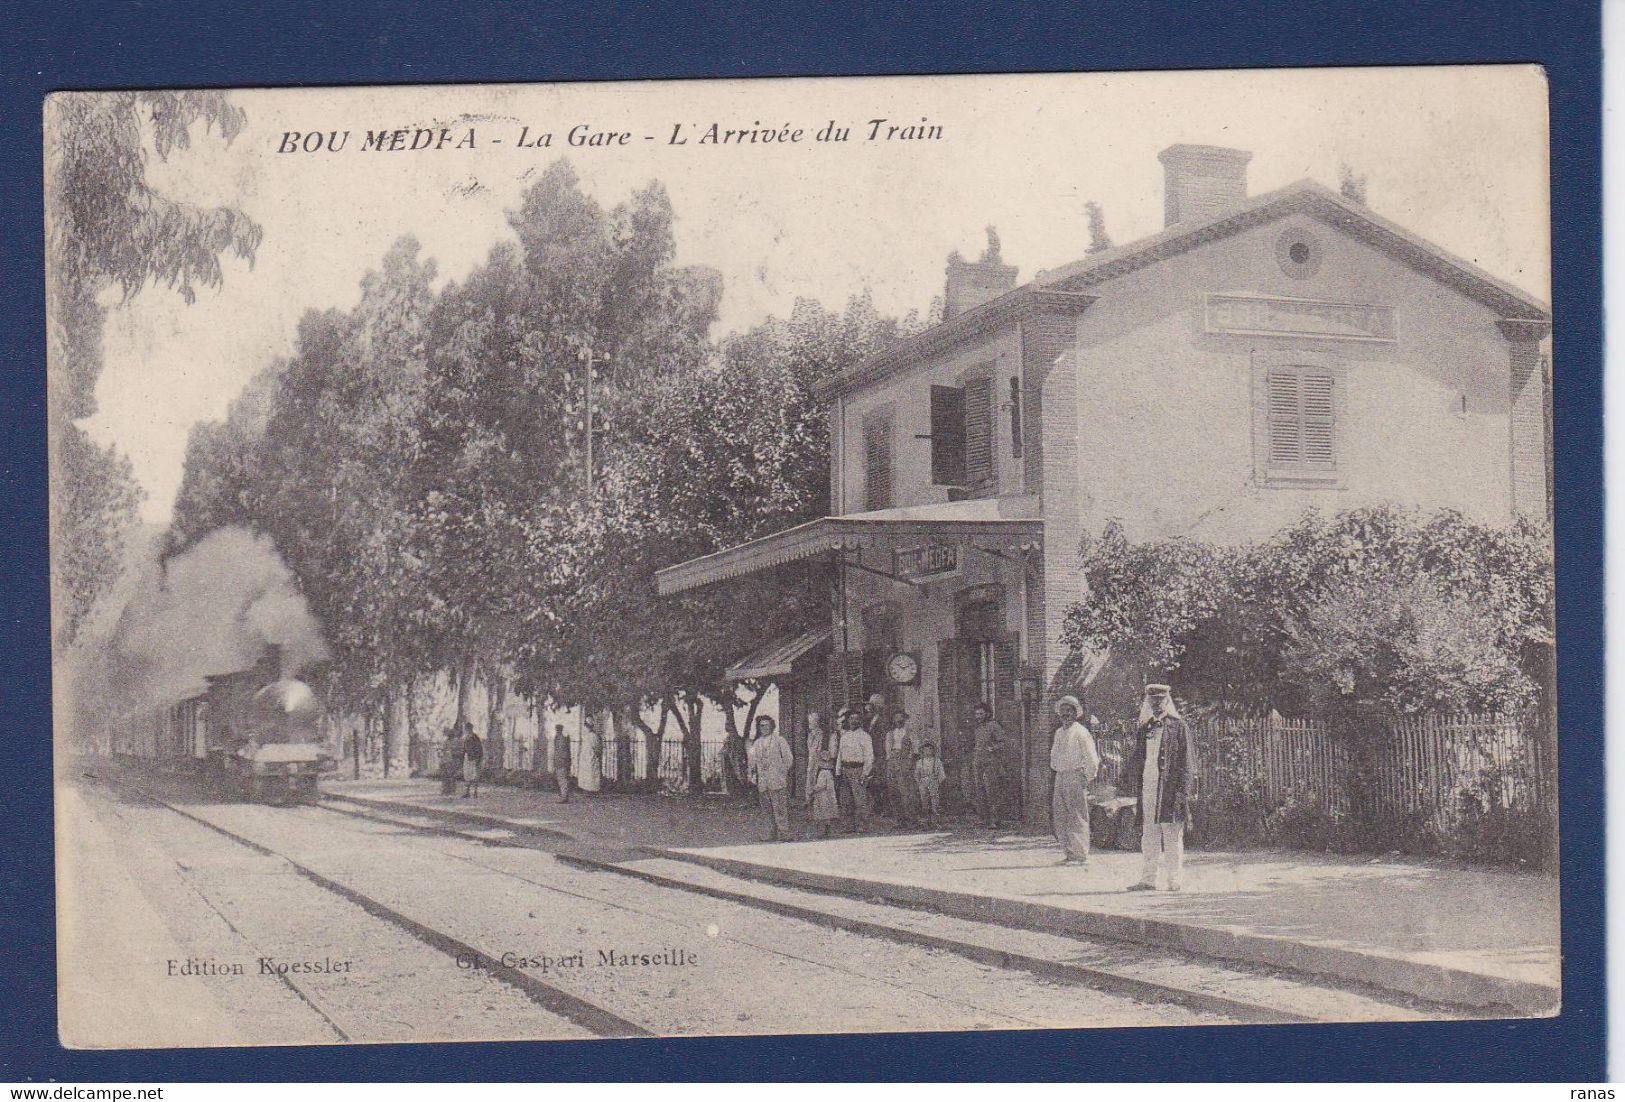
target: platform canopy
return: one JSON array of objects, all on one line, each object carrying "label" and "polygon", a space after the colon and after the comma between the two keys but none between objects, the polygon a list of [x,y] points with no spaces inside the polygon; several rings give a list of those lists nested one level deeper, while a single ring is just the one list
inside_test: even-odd
[{"label": "platform canopy", "polygon": [[1002,557],[1018,558],[1042,545],[1043,528],[1035,495],[1024,495],[899,508],[833,517],[826,517],[660,570],[655,574],[659,594],[671,595],[789,563],[825,555],[872,551],[885,555],[901,554],[903,558],[898,581],[927,580],[931,566],[924,559],[916,565],[907,556],[943,548],[972,547]]},{"label": "platform canopy", "polygon": [[795,662],[829,641],[832,635],[830,626],[807,632],[787,640],[781,640],[735,663],[725,671],[725,680],[731,682],[785,677],[791,673]]}]

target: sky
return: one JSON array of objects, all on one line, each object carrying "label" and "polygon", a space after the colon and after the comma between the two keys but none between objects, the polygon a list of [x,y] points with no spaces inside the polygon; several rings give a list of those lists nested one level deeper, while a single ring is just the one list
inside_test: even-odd
[{"label": "sky", "polygon": [[[666,185],[676,214],[676,262],[718,268],[725,288],[716,336],[786,314],[802,296],[835,308],[865,288],[883,313],[923,312],[941,290],[947,253],[979,254],[991,223],[1022,280],[1080,257],[1089,241],[1084,203],[1098,201],[1118,245],[1162,229],[1162,148],[1185,141],[1251,150],[1248,187],[1255,195],[1308,176],[1335,188],[1343,162],[1367,177],[1371,209],[1528,292],[1549,300],[1548,134],[1545,78],[1535,66],[1425,68],[709,81],[231,91],[248,124],[231,145],[197,131],[191,148],[149,163],[149,180],[164,193],[196,204],[238,206],[265,229],[254,263],[224,260],[224,284],[188,305],[166,288],[149,288],[111,310],[91,435],[126,451],[148,495],[142,519],[163,524],[170,514],[192,425],[219,417],[256,371],[293,350],[297,320],[306,310],[355,305],[361,280],[399,236],[414,234],[445,279],[461,279],[510,233],[505,218],[529,179],[559,157],[568,157],[588,193],[607,209],[653,179]],[[446,127],[444,149],[363,151],[368,131]],[[799,143],[701,144],[713,121],[722,130],[803,130]],[[342,151],[281,152],[288,132],[350,132]],[[940,139],[868,140],[872,118],[891,126],[940,127]],[[565,135],[579,125],[589,134],[627,134],[626,144],[569,147]],[[846,143],[814,140],[830,122],[851,130]],[[550,148],[520,147],[548,132]]]}]

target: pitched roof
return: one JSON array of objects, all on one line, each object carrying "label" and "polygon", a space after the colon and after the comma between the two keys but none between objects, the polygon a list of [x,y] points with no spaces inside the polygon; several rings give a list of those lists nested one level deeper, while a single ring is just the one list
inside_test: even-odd
[{"label": "pitched roof", "polygon": [[1340,230],[1452,287],[1508,319],[1550,321],[1550,305],[1314,181],[1306,179],[1251,198],[1209,219],[1179,222],[1159,232],[1039,274],[1029,283],[892,345],[818,386],[827,398],[845,394],[904,365],[962,345],[1032,313],[1062,309],[1078,313],[1097,300],[1089,288],[1205,244],[1295,213],[1303,213]]},{"label": "pitched roof", "polygon": [[1254,197],[1207,220],[1177,224],[1130,243],[1039,274],[1032,285],[1076,292],[1218,239],[1294,213],[1303,213],[1337,228],[1453,287],[1507,318],[1550,320],[1549,305],[1431,242],[1314,181],[1306,179]]}]

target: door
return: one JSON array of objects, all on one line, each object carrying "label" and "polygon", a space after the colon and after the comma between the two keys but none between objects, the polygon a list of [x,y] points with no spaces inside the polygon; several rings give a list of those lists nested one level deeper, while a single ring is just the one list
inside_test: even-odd
[{"label": "door", "polygon": [[[1019,779],[1021,798],[1025,800],[1027,757],[1027,739],[1016,683],[1016,660],[1017,638],[1013,633],[994,638],[951,640],[952,665],[945,663],[938,669],[953,669],[954,688],[944,699],[944,742],[952,740],[953,756],[962,763],[960,787],[965,799],[971,799],[973,774],[970,768],[974,749],[974,704],[985,703],[1016,748],[1010,765]],[[951,726],[945,721],[951,717],[953,722]]]}]

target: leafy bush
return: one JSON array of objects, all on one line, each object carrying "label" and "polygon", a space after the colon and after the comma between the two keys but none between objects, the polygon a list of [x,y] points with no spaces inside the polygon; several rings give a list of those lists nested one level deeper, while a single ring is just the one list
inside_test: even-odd
[{"label": "leafy bush", "polygon": [[1327,584],[1304,612],[1286,619],[1287,643],[1281,655],[1283,677],[1301,687],[1323,712],[1343,700],[1381,703],[1396,711],[1452,710],[1458,706],[1511,712],[1531,702],[1537,690],[1534,680],[1519,667],[1517,656],[1501,646],[1492,614],[1482,606],[1426,577],[1407,579],[1342,577]]},{"label": "leafy bush", "polygon": [[1080,556],[1087,596],[1067,609],[1064,640],[1077,652],[1111,653],[1114,664],[1138,674],[1174,677],[1187,698],[1289,713],[1371,703],[1402,711],[1508,709],[1536,695],[1553,635],[1553,574],[1549,534],[1531,521],[1500,527],[1477,524],[1450,510],[1428,516],[1396,507],[1371,507],[1326,517],[1314,512],[1266,541],[1226,549],[1183,538],[1132,543],[1115,523],[1083,543]]}]

